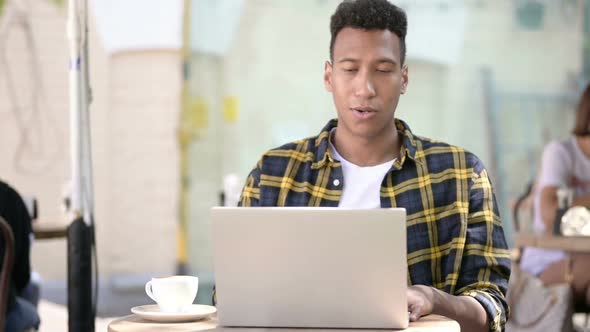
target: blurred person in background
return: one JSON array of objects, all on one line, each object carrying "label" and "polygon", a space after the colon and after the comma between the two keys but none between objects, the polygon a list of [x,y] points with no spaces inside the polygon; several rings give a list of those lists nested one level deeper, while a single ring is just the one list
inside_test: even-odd
[{"label": "blurred person in background", "polygon": [[[581,206],[590,207],[590,85],[588,85],[582,95],[578,107],[574,128],[571,136],[564,140],[552,141],[544,148],[540,170],[536,185],[534,200],[534,228],[537,233],[553,232],[558,206],[558,197],[557,193],[560,188],[568,188],[573,191],[572,206]],[[547,285],[566,281],[566,268],[570,269],[573,278],[572,285],[576,304],[590,306],[590,254],[576,253],[568,254],[562,251],[528,247],[524,250],[521,260],[521,267],[532,274],[537,276]]]},{"label": "blurred person in background", "polygon": [[[30,239],[32,232],[31,218],[25,204],[18,192],[6,183],[0,180],[0,215],[4,218],[11,228],[14,236],[15,251],[14,262],[9,288],[5,328],[7,332],[16,332],[25,331],[33,328],[38,329],[40,323],[40,319],[34,305],[28,301],[23,296],[29,284],[31,275],[30,260]],[[3,253],[4,247],[4,242],[0,247]]]},{"label": "blurred person in background", "polygon": [[327,90],[332,94],[338,118],[329,121],[317,136],[289,143],[265,153],[248,176],[239,205],[244,206],[314,206],[356,208],[403,207],[407,210],[408,264],[408,309],[411,321],[432,313],[444,315],[458,321],[464,331],[503,331],[508,311],[505,297],[510,271],[510,260],[491,182],[481,161],[473,154],[455,146],[414,135],[407,124],[394,116],[400,96],[406,92],[408,81],[408,68],[405,64],[407,21],[405,11],[386,0],[359,0],[341,2],[331,19],[330,61],[325,64],[324,82]]}]

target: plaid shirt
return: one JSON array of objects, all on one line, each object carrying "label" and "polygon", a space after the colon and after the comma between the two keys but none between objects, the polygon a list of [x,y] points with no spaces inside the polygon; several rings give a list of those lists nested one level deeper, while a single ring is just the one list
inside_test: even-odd
[{"label": "plaid shirt", "polygon": [[[383,180],[380,193],[381,208],[404,207],[407,212],[407,247],[408,279],[411,284],[429,285],[451,294],[472,296],[484,307],[490,319],[490,331],[502,331],[509,311],[505,298],[510,270],[510,258],[490,179],[481,161],[474,155],[460,148],[414,135],[403,121],[395,119],[397,128],[404,135],[401,154]],[[343,177],[341,163],[332,157],[329,147],[330,130],[337,126],[337,120],[331,120],[318,136],[293,142],[265,153],[248,177],[240,199],[240,206],[294,206],[337,207],[346,181]]]}]

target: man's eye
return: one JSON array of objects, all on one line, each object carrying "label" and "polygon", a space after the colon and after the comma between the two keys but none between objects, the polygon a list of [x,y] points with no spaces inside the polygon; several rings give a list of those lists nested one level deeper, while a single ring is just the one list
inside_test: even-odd
[{"label": "man's eye", "polygon": [[355,68],[354,68],[343,68],[343,71],[348,72],[355,72],[359,70]]},{"label": "man's eye", "polygon": [[390,73],[394,71],[390,69],[389,69],[377,69],[378,72],[383,73]]}]

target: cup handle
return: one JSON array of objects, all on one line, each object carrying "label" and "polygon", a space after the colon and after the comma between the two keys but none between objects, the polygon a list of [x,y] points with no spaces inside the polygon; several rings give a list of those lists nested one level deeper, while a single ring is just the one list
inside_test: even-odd
[{"label": "cup handle", "polygon": [[153,300],[156,302],[157,302],[153,294],[152,289],[152,281],[148,281],[145,286],[145,291],[148,296]]}]

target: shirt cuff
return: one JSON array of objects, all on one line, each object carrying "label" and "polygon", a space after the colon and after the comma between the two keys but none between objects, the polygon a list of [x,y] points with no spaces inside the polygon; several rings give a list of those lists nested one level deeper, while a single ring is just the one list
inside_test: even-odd
[{"label": "shirt cuff", "polygon": [[503,308],[499,305],[494,296],[489,293],[485,291],[479,290],[472,290],[460,295],[468,296],[472,297],[480,303],[486,312],[490,322],[489,331],[498,332],[504,331],[506,320],[507,314]]}]

